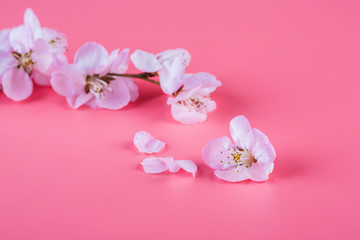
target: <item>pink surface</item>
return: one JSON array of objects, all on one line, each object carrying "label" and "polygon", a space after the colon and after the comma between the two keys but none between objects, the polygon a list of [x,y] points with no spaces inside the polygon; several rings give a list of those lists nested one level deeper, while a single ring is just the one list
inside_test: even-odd
[{"label": "pink surface", "polygon": [[[39,17],[43,26],[59,29],[68,36],[70,59],[81,45],[90,40],[99,42],[109,49],[129,47],[154,52],[177,47],[188,48],[193,58],[187,72],[207,71],[216,75],[224,84],[213,94],[219,106],[205,123],[193,126],[180,125],[173,120],[165,98],[157,86],[137,81],[140,88],[140,97],[137,102],[120,111],[94,110],[85,107],[78,110],[69,109],[64,98],[57,95],[49,88],[37,87],[29,100],[20,103],[12,102],[1,93],[0,98],[0,193],[0,239],[55,239],[285,239],[359,239],[358,222],[360,216],[359,201],[359,107],[360,6],[358,1],[186,1],[177,2],[165,1],[21,1],[4,2],[0,10],[0,28],[19,25],[26,7],[32,7]],[[202,161],[201,152],[206,143],[214,137],[229,135],[228,125],[231,118],[240,114],[246,115],[253,127],[261,129],[267,135],[277,151],[274,172],[266,183],[245,182],[233,184],[218,180]],[[153,175],[145,174],[139,164],[146,156],[137,152],[132,142],[135,131],[146,130],[169,145],[159,156],[173,155],[176,159],[190,159],[199,165],[198,177],[193,178],[187,173]]]}]

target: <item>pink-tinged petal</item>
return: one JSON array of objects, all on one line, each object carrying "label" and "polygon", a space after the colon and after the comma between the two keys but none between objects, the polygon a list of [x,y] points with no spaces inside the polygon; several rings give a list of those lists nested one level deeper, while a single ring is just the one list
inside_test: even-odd
[{"label": "pink-tinged petal", "polygon": [[5,72],[2,79],[2,84],[3,90],[6,96],[11,99],[15,101],[20,101],[25,99],[30,96],[33,90],[33,84],[30,78],[26,72],[22,69],[14,68]]},{"label": "pink-tinged petal", "polygon": [[104,108],[114,110],[120,109],[127,105],[129,103],[130,99],[130,93],[126,83],[120,78],[117,78],[119,79],[110,82],[110,86],[111,90],[104,88],[103,87],[104,98],[96,98],[96,102],[99,107],[100,108]]},{"label": "pink-tinged petal", "polygon": [[157,59],[155,55],[141,50],[136,50],[130,55],[131,60],[137,69],[144,72],[155,72],[159,71],[162,67],[162,66]]},{"label": "pink-tinged petal", "polygon": [[215,170],[214,173],[217,177],[223,180],[230,182],[237,182],[245,180],[250,179],[251,176],[249,168],[244,167],[240,167],[238,166],[237,168],[233,167],[223,170]]},{"label": "pink-tinged petal", "polygon": [[33,11],[33,10],[29,8],[27,9],[26,10],[24,16],[24,25],[30,30],[33,35],[33,38],[36,39],[41,37],[41,32],[42,34],[40,23],[37,17]]},{"label": "pink-tinged petal", "polygon": [[84,77],[83,74],[80,69],[73,65],[64,65],[63,68],[55,70],[52,74],[51,77],[50,82],[53,89],[57,93],[62,96],[70,96],[74,95],[85,94],[85,88],[86,82]]},{"label": "pink-tinged petal", "polygon": [[214,169],[226,169],[232,167],[236,165],[232,158],[231,153],[229,149],[233,149],[235,147],[231,142],[231,140],[227,137],[226,136],[219,138],[215,138],[213,139],[204,147],[202,155],[204,162],[209,166]]},{"label": "pink-tinged petal", "polygon": [[95,97],[93,94],[85,92],[85,88],[86,82],[84,76],[84,72],[78,66],[74,65],[65,65],[61,68],[57,69],[52,73],[50,81],[51,85],[55,92],[62,96],[65,96],[69,106],[75,109],[93,100]]},{"label": "pink-tinged petal", "polygon": [[132,102],[136,101],[139,95],[138,88],[138,87],[134,81],[132,80],[134,79],[128,78],[122,78],[122,79],[126,84],[128,88],[130,96],[130,101]]},{"label": "pink-tinged petal", "polygon": [[150,133],[144,131],[140,131],[136,133],[134,139],[134,144],[139,151],[143,153],[147,153],[150,154],[158,152],[165,146],[165,143],[153,137]]},{"label": "pink-tinged petal", "polygon": [[78,93],[80,94],[71,95],[66,97],[66,99],[68,103],[71,108],[76,109],[80,107],[85,104],[87,105],[88,102],[92,101],[95,97],[93,94],[89,93]]},{"label": "pink-tinged petal", "polygon": [[9,37],[11,30],[12,29],[4,29],[0,31],[0,51],[9,52],[11,51],[10,40],[9,42]]},{"label": "pink-tinged petal", "polygon": [[40,72],[36,71],[32,71],[31,77],[34,81],[37,84],[41,86],[50,86],[50,76]]},{"label": "pink-tinged petal", "polygon": [[111,67],[111,72],[116,73],[124,73],[128,70],[129,60],[129,51],[131,51],[127,48],[120,52],[117,56]]},{"label": "pink-tinged petal", "polygon": [[197,171],[197,166],[190,160],[177,160],[172,162],[171,162],[169,166],[169,171],[173,173],[175,173],[179,171],[180,169],[184,169],[187,172],[192,173],[192,174],[194,178]]},{"label": "pink-tinged petal", "polygon": [[67,40],[66,35],[54,29],[46,28],[42,28],[42,35],[41,37],[47,42],[48,42],[52,50],[55,54],[60,54],[64,53],[67,49]]},{"label": "pink-tinged petal", "polygon": [[180,103],[176,103],[171,105],[171,112],[174,119],[179,122],[185,124],[196,124],[205,121],[207,117],[207,113],[205,112],[199,112],[195,110],[196,109],[183,105],[185,104]]},{"label": "pink-tinged petal", "polygon": [[275,164],[271,162],[269,163],[260,163],[259,162],[252,164],[252,165],[249,169],[249,178],[254,181],[259,182],[268,180],[269,174],[271,174],[273,170],[274,165]]},{"label": "pink-tinged petal", "polygon": [[252,153],[257,161],[263,163],[269,163],[273,162],[276,156],[276,155],[275,151],[272,145],[269,141],[267,137],[259,130],[255,128],[253,130],[253,134],[255,138],[255,143],[252,148]]},{"label": "pink-tinged petal", "polygon": [[105,75],[110,72],[110,70],[113,64],[117,57],[119,50],[120,49],[116,49],[112,51],[111,54],[106,57],[104,63],[96,67],[94,72],[100,75],[101,76]]},{"label": "pink-tinged petal", "polygon": [[160,63],[164,63],[166,61],[172,61],[172,60],[177,58],[182,60],[182,66],[183,64],[185,68],[186,67],[189,65],[191,58],[191,56],[188,51],[184,49],[179,48],[177,49],[172,49],[164,51],[156,55],[157,58]]},{"label": "pink-tinged petal", "polygon": [[4,73],[9,69],[11,68],[15,68],[17,66],[17,62],[13,56],[8,52],[2,51],[0,51],[0,76]]},{"label": "pink-tinged petal", "polygon": [[222,85],[220,81],[218,81],[214,75],[208,73],[202,72],[198,72],[200,73],[192,74],[185,74],[184,81],[184,85],[183,89],[185,90],[197,88],[198,86],[202,86],[201,87],[197,92],[197,94],[199,94],[203,96],[207,96],[208,95],[212,92],[218,87]]},{"label": "pink-tinged petal", "polygon": [[245,117],[241,115],[236,117],[231,120],[230,125],[230,132],[233,139],[236,145],[244,149],[251,149],[254,143],[254,138],[252,130],[248,121]]},{"label": "pink-tinged petal", "polygon": [[140,163],[143,167],[145,172],[148,173],[160,173],[165,171],[168,169],[169,165],[173,160],[173,158],[171,157],[162,158],[160,157],[150,157],[152,158],[147,158],[145,159]]},{"label": "pink-tinged petal", "polygon": [[53,54],[51,49],[49,45],[42,39],[37,39],[34,43],[32,58],[36,63],[33,65],[33,69],[43,73],[45,73],[49,68],[52,63],[53,59]]},{"label": "pink-tinged petal", "polygon": [[34,41],[33,40],[31,34],[27,28],[23,25],[22,25],[12,29],[9,35],[9,39],[10,45],[13,49],[15,51],[19,53],[24,53],[29,52],[31,47],[32,47]]},{"label": "pink-tinged petal", "polygon": [[177,91],[183,83],[183,75],[185,71],[185,66],[183,63],[183,59],[179,58],[175,58],[174,60],[170,61],[165,61],[163,64],[164,67],[160,70],[158,71],[160,83],[161,88],[163,92],[167,94],[171,94]]},{"label": "pink-tinged petal", "polygon": [[199,85],[199,86],[190,90],[186,91],[180,91],[177,95],[176,97],[172,97],[168,98],[167,104],[174,104],[180,101],[181,101],[185,100],[189,98],[193,95],[200,89],[201,85]]},{"label": "pink-tinged petal", "polygon": [[85,44],[76,52],[74,59],[74,63],[83,69],[89,75],[94,75],[97,67],[108,64],[107,63],[108,57],[108,53],[106,49],[101,45],[97,43],[93,42],[89,42]]}]

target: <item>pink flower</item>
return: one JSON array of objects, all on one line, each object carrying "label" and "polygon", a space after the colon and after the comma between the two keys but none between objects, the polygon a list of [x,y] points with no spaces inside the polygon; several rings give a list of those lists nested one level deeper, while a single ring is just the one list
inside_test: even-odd
[{"label": "pink flower", "polygon": [[163,158],[159,157],[153,157],[144,159],[141,163],[146,173],[160,173],[165,171],[168,170],[173,173],[177,173],[180,169],[184,169],[187,172],[192,173],[194,178],[197,170],[197,166],[191,161],[189,160],[178,160],[174,161],[173,157],[168,156],[170,157],[168,157]]},{"label": "pink flower", "polygon": [[95,109],[99,108],[114,109],[119,109],[125,106],[131,101],[135,101],[138,96],[138,88],[131,78],[109,76],[108,73],[123,73],[127,71],[128,65],[128,61],[129,49],[125,49],[119,55],[119,49],[112,51],[110,55],[104,47],[94,42],[89,42],[82,46],[77,52],[74,58],[74,64],[67,65],[54,71],[51,78],[51,84],[54,90],[60,95],[66,97],[68,104],[75,109],[85,104],[90,107]]},{"label": "pink flower", "polygon": [[167,94],[171,94],[178,90],[182,84],[183,76],[185,69],[188,65],[190,61],[191,57],[189,53],[184,49],[173,49],[171,50],[167,50],[158,54],[153,54],[140,50],[136,50],[130,57],[135,67],[141,71],[145,72],[158,73],[159,77],[160,85],[163,92]]},{"label": "pink flower", "polygon": [[[52,64],[67,60],[62,53],[65,49],[63,43],[66,47],[66,40],[63,35],[51,29],[41,28],[38,19],[31,9],[27,9],[24,16],[24,24],[12,29],[5,29],[0,32],[0,81],[4,92],[6,96],[15,101],[20,101],[25,99],[31,95],[33,88],[33,80],[40,85],[49,85],[50,75],[54,65]],[[61,48],[64,48],[61,52],[59,49],[59,44],[53,49],[52,41],[56,42],[62,41]]]},{"label": "pink flower", "polygon": [[167,103],[171,105],[171,110],[173,118],[178,121],[184,124],[194,124],[199,123],[205,121],[207,117],[207,113],[211,112],[216,109],[216,105],[215,101],[210,98],[210,93],[212,93],[217,87],[221,86],[221,82],[216,79],[216,77],[208,73],[202,73],[190,74],[185,74],[184,79],[184,83],[183,87],[178,90],[175,94],[175,98],[169,98]]},{"label": "pink flower", "polygon": [[165,143],[153,137],[150,133],[144,131],[140,131],[136,133],[134,137],[134,144],[136,147],[140,152],[150,154],[159,152],[165,145]]},{"label": "pink flower", "polygon": [[45,40],[50,46],[52,50],[56,55],[60,55],[59,57],[61,58],[65,57],[62,55],[67,49],[67,40],[65,35],[57,30],[43,27],[41,27],[40,23],[37,17],[34,12],[30,9],[26,9],[24,16],[24,25],[26,28],[31,34],[31,39],[35,40],[40,38]]},{"label": "pink flower", "polygon": [[216,138],[210,141],[203,150],[203,159],[205,163],[215,170],[214,172],[217,177],[226,181],[233,182],[244,181],[242,180],[250,179],[254,181],[263,181],[267,180],[269,175],[272,171],[274,166],[274,160],[276,155],[273,147],[266,136],[262,132],[255,128],[251,129],[249,122],[244,116],[237,116],[230,121],[230,132],[235,144],[232,143],[228,137]]}]

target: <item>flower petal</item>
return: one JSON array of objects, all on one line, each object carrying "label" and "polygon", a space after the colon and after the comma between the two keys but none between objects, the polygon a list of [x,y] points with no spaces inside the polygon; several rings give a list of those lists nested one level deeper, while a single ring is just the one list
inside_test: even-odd
[{"label": "flower petal", "polygon": [[199,112],[194,109],[184,105],[185,104],[180,103],[176,103],[171,105],[171,112],[174,119],[179,122],[185,124],[196,124],[205,121],[207,117],[207,113],[205,112]]},{"label": "flower petal", "polygon": [[119,79],[110,82],[110,86],[111,90],[104,88],[103,87],[103,91],[105,98],[96,98],[96,102],[99,107],[113,110],[120,109],[127,105],[129,103],[130,99],[130,93],[126,83],[124,82],[122,78],[117,78]]},{"label": "flower petal", "polygon": [[67,40],[66,35],[54,29],[46,28],[42,28],[42,37],[50,46],[52,50],[55,54],[59,54],[64,53],[67,49]]},{"label": "flower petal", "polygon": [[141,152],[150,154],[158,152],[165,146],[165,143],[153,137],[150,133],[144,131],[140,131],[136,133],[134,139],[134,143],[137,149]]},{"label": "flower petal", "polygon": [[52,51],[49,45],[50,44],[47,44],[45,40],[41,39],[37,39],[34,44],[32,57],[35,62],[37,62],[33,65],[33,69],[34,69],[40,72],[45,73],[49,68],[53,60],[53,56]]},{"label": "flower petal", "polygon": [[247,168],[243,166],[244,167],[236,167],[238,168],[233,167],[223,170],[215,170],[214,173],[217,177],[223,180],[230,182],[237,182],[245,180],[250,179],[251,175],[250,174],[250,168]]},{"label": "flower petal", "polygon": [[165,61],[163,64],[164,68],[163,68],[158,72],[159,76],[160,84],[162,91],[167,94],[171,94],[177,91],[183,83],[183,75],[185,71],[185,67],[186,67],[183,62],[183,59],[179,58],[177,58],[171,61]]},{"label": "flower petal", "polygon": [[25,53],[29,52],[33,44],[33,40],[31,34],[27,28],[23,25],[18,26],[12,29],[9,35],[9,40],[10,44],[14,51],[18,52],[19,53]]},{"label": "flower petal", "polygon": [[93,42],[89,42],[85,44],[76,52],[74,59],[74,63],[84,69],[87,74],[90,75],[97,73],[96,70],[99,66],[106,65],[107,63],[108,57],[108,53],[106,49],[101,45],[97,43]]},{"label": "flower petal", "polygon": [[268,180],[269,175],[273,170],[274,164],[273,162],[267,163],[260,163],[259,162],[252,164],[252,165],[249,169],[249,177],[251,180],[259,182]]},{"label": "flower petal", "polygon": [[162,67],[162,66],[157,59],[155,55],[141,50],[136,50],[130,55],[131,60],[137,69],[142,71],[145,72],[155,72],[159,71]]},{"label": "flower petal", "polygon": [[50,84],[50,76],[47,75],[43,73],[36,71],[32,71],[31,78],[35,83],[41,86],[49,86]]},{"label": "flower petal", "polygon": [[236,117],[231,120],[230,125],[230,132],[233,139],[236,145],[244,149],[251,149],[254,143],[254,138],[252,130],[248,121],[245,116],[240,115]]},{"label": "flower petal", "polygon": [[194,178],[197,171],[197,166],[190,160],[177,160],[172,162],[171,162],[169,166],[169,171],[173,173],[175,173],[179,171],[180,169],[184,169],[187,172],[192,173],[192,174]]},{"label": "flower petal", "polygon": [[128,78],[122,78],[122,79],[126,84],[128,88],[130,95],[130,101],[132,102],[136,101],[139,95],[138,88],[138,87],[134,81],[132,80],[134,79]]},{"label": "flower petal", "polygon": [[209,166],[214,169],[226,169],[234,166],[235,164],[233,163],[229,149],[233,149],[235,147],[231,142],[231,140],[227,137],[226,136],[219,138],[215,138],[209,141],[207,145],[204,147],[202,155],[204,162]]},{"label": "flower petal", "polygon": [[78,95],[84,93],[85,93],[84,87],[85,89],[86,82],[83,76],[82,77],[83,73],[81,69],[74,65],[64,65],[63,68],[54,70],[54,72],[52,73],[50,81],[51,85],[55,92],[62,96],[66,96],[70,97],[72,95]]},{"label": "flower petal", "polygon": [[186,90],[197,88],[198,86],[202,86],[201,87],[197,92],[197,94],[199,94],[203,96],[207,96],[208,95],[212,92],[218,87],[222,85],[220,81],[218,81],[214,75],[204,72],[198,72],[200,73],[192,74],[185,74],[184,86],[183,89]]},{"label": "flower petal", "polygon": [[140,163],[143,167],[145,172],[148,173],[160,173],[168,169],[169,165],[173,160],[173,158],[171,157],[162,158],[160,157],[150,157],[152,158],[147,158],[145,159]]},{"label": "flower petal", "polygon": [[17,62],[14,57],[12,57],[10,53],[6,51],[0,51],[0,76],[4,73],[10,68],[13,68],[17,66]]},{"label": "flower petal", "polygon": [[259,130],[255,128],[252,130],[255,138],[255,143],[251,150],[256,160],[262,163],[268,163],[273,162],[276,156],[275,150],[274,149],[272,145],[269,141],[267,137]]},{"label": "flower petal", "polygon": [[11,29],[4,29],[0,31],[0,51],[2,51],[9,52],[11,49],[9,40],[9,36],[11,31]]},{"label": "flower petal", "polygon": [[30,30],[33,35],[33,38],[36,39],[41,37],[41,32],[42,34],[40,23],[37,17],[31,8],[27,8],[24,15],[24,25]]},{"label": "flower petal", "polygon": [[26,72],[22,69],[15,68],[11,69],[10,69],[4,73],[2,80],[2,84],[3,90],[6,96],[11,99],[15,101],[20,101],[25,99],[30,96],[33,90],[33,84],[30,78]]},{"label": "flower petal", "polygon": [[180,91],[177,95],[176,97],[172,97],[168,98],[167,104],[173,104],[178,102],[181,101],[185,100],[191,97],[192,96],[200,89],[201,85],[198,86],[198,87],[185,91]]},{"label": "flower petal", "polygon": [[88,93],[88,94],[84,92],[85,93],[81,93],[72,95],[66,97],[66,99],[68,103],[71,108],[76,109],[80,107],[85,104],[88,105],[86,104],[96,97],[92,94]]},{"label": "flower petal", "polygon": [[160,63],[164,63],[166,61],[170,61],[177,58],[182,60],[182,66],[183,64],[185,68],[186,67],[189,65],[191,59],[191,55],[190,54],[187,50],[180,48],[176,49],[172,49],[166,50],[156,55],[156,56]]},{"label": "flower petal", "polygon": [[124,73],[128,70],[129,58],[129,51],[131,51],[127,48],[120,52],[120,54],[118,54],[115,60],[112,64],[111,68],[111,72],[116,73]]}]

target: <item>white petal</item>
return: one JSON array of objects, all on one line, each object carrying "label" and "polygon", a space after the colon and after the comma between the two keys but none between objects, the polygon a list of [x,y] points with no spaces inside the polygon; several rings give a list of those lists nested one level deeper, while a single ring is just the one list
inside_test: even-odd
[{"label": "white petal", "polygon": [[254,181],[259,182],[266,181],[268,178],[270,173],[272,173],[274,165],[272,162],[263,164],[263,163],[258,162],[253,164],[252,165],[249,169],[250,175],[249,173],[249,178]]},{"label": "white petal", "polygon": [[130,50],[128,48],[123,50],[117,56],[111,67],[111,72],[116,73],[124,73],[127,71],[129,62],[129,52]]},{"label": "white petal", "polygon": [[9,36],[11,31],[10,27],[9,29],[4,29],[0,31],[0,51],[2,51],[9,52],[11,49],[9,40]]},{"label": "white petal", "polygon": [[225,136],[220,138],[215,138],[209,141],[207,145],[204,147],[202,156],[205,163],[209,166],[214,169],[226,169],[234,166],[237,164],[233,161],[233,157],[231,155],[232,151],[235,147],[231,142],[229,138]]},{"label": "white petal", "polygon": [[175,173],[179,171],[180,169],[184,169],[187,172],[192,173],[192,174],[194,178],[197,171],[197,167],[195,163],[194,163],[190,160],[177,160],[172,162],[171,162],[169,166],[169,171],[173,173]]},{"label": "white petal", "polygon": [[199,94],[203,96],[207,96],[208,95],[212,92],[218,87],[222,85],[220,81],[218,81],[214,75],[204,72],[198,72],[200,73],[192,74],[185,74],[184,86],[183,89],[186,90],[195,88],[199,86],[200,84],[201,88],[197,91],[197,94]]},{"label": "white petal", "polygon": [[41,39],[37,39],[34,44],[32,57],[33,59],[36,63],[34,64],[33,69],[38,71],[44,73],[48,70],[53,60],[53,54],[49,44],[47,44],[45,40]]},{"label": "white petal", "polygon": [[173,103],[175,104],[171,104],[171,112],[174,119],[179,122],[185,124],[196,124],[202,122],[204,122],[207,118],[207,113],[202,111],[200,112],[191,107],[189,107],[181,103]]},{"label": "white petal", "polygon": [[47,42],[48,42],[52,50],[55,54],[59,54],[64,53],[67,49],[67,40],[66,35],[54,29],[46,28],[42,28],[42,38]]},{"label": "white petal", "polygon": [[143,153],[147,153],[150,154],[158,152],[165,146],[165,143],[153,137],[150,133],[144,131],[140,131],[136,133],[134,139],[134,143],[138,150]]},{"label": "white petal", "polygon": [[76,52],[74,59],[74,63],[79,66],[84,70],[85,70],[88,75],[93,75],[98,67],[106,64],[108,59],[108,53],[106,49],[101,45],[97,43],[93,42],[89,42],[85,44]]},{"label": "white petal", "polygon": [[0,51],[0,76],[7,70],[11,68],[12,68],[16,67],[17,63],[17,62],[13,56],[12,57],[10,53],[4,51]]},{"label": "white petal", "polygon": [[254,143],[254,138],[252,130],[248,121],[245,116],[240,115],[236,117],[231,120],[230,125],[230,132],[233,139],[236,145],[244,149],[251,149]]},{"label": "white petal", "polygon": [[251,175],[250,174],[250,168],[247,168],[243,166],[238,166],[237,168],[233,167],[229,168],[225,170],[215,170],[214,172],[217,177],[223,180],[230,182],[237,182],[245,180],[250,179]]},{"label": "white petal", "polygon": [[145,172],[148,173],[159,173],[163,172],[169,168],[169,164],[173,161],[173,158],[171,157],[162,158],[160,157],[150,157],[152,158],[147,158],[145,159],[140,163],[143,167]]},{"label": "white petal", "polygon": [[162,91],[167,94],[171,94],[177,91],[183,83],[183,77],[185,70],[185,65],[183,64],[183,60],[179,58],[169,61],[167,61],[163,62],[163,68],[158,72],[159,76],[160,84]]},{"label": "white petal", "polygon": [[31,8],[27,8],[24,15],[24,23],[26,27],[30,30],[33,35],[34,40],[41,37],[41,32],[42,34],[40,23],[37,17]]},{"label": "white petal", "polygon": [[136,50],[135,52],[131,54],[130,59],[131,57],[131,60],[137,69],[142,71],[145,72],[155,72],[159,71],[162,67],[162,66],[157,59],[155,55],[141,50]]},{"label": "white petal", "polygon": [[31,34],[27,28],[23,25],[22,25],[12,29],[9,35],[9,40],[10,44],[14,51],[18,52],[19,53],[24,53],[29,52],[29,51],[32,46],[34,41],[33,40]]},{"label": "white petal", "polygon": [[166,50],[156,55],[157,59],[162,63],[166,61],[170,61],[174,59],[178,58],[182,60],[182,63],[186,68],[189,64],[191,59],[191,55],[190,54],[187,50],[179,48],[177,49],[172,49]]},{"label": "white petal", "polygon": [[255,143],[251,150],[256,160],[262,163],[268,163],[273,162],[276,156],[275,151],[272,145],[269,141],[267,137],[259,130],[255,128],[253,130],[253,134],[255,138]]}]

